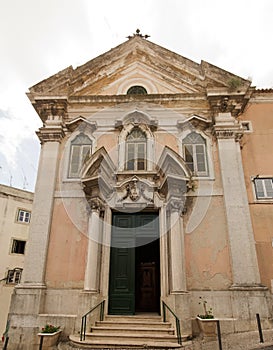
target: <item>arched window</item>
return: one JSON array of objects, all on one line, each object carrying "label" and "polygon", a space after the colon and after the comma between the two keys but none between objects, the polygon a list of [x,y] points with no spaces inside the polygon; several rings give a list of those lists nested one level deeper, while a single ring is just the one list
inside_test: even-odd
[{"label": "arched window", "polygon": [[69,174],[69,177],[74,178],[75,178],[79,177],[80,171],[82,166],[87,158],[91,155],[92,149],[92,142],[88,136],[82,133],[78,134],[71,143],[70,152]]},{"label": "arched window", "polygon": [[142,95],[147,94],[147,90],[144,87],[140,86],[132,86],[128,89],[127,94],[128,95],[134,95],[132,94],[138,95]]},{"label": "arched window", "polygon": [[138,127],[134,127],[130,133],[128,135],[126,139],[126,170],[145,170],[146,168],[146,152],[147,142],[145,133],[141,131]]},{"label": "arched window", "polygon": [[204,138],[199,134],[195,132],[192,132],[184,138],[182,142],[183,144],[183,153],[185,161],[189,167],[196,176],[207,176],[208,174],[207,155],[206,142]]}]

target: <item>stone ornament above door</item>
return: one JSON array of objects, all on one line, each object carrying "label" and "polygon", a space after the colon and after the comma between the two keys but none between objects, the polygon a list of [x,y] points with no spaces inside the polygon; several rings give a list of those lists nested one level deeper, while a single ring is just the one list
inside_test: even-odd
[{"label": "stone ornament above door", "polygon": [[157,208],[165,202],[167,204],[171,201],[179,201],[185,204],[185,195],[187,191],[187,183],[190,183],[191,173],[181,156],[168,147],[164,148],[158,162],[155,166],[153,171],[145,170],[136,173],[129,171],[119,171],[104,147],[102,147],[91,156],[83,166],[81,179],[86,197],[88,201],[98,198],[112,209],[119,210],[130,211],[129,212],[142,210],[145,208]]}]

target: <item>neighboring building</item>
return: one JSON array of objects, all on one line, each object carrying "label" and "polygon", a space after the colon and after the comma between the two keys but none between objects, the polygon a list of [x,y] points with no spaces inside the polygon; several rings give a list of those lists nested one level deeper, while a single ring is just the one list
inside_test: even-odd
[{"label": "neighboring building", "polygon": [[248,194],[251,215],[260,273],[261,277],[261,282],[273,292],[273,194],[273,90],[257,90],[252,94],[248,105],[245,111],[240,118],[245,129],[245,135],[241,142],[242,154],[246,185]]},{"label": "neighboring building", "polygon": [[[32,87],[27,95],[44,124],[37,133],[42,145],[24,273],[21,283],[15,290],[9,316],[11,324],[9,349],[33,349],[37,347],[37,331],[47,322],[61,325],[66,336],[80,332],[81,316],[101,301],[106,300],[105,313],[111,315],[134,315],[144,312],[149,315],[161,312],[161,301],[167,303],[181,320],[182,333],[189,335],[195,332],[192,321],[202,310],[199,304],[200,296],[205,298],[216,316],[234,319],[228,329],[238,332],[256,329],[256,313],[260,314],[264,327],[270,327],[272,295],[268,289],[273,273],[263,262],[263,244],[258,244],[257,254],[255,240],[271,240],[260,236],[253,205],[249,207],[241,154],[241,146],[246,168],[255,142],[254,134],[248,134],[247,125],[238,120],[251,120],[255,129],[256,103],[264,95],[251,86],[251,82],[203,61],[199,64],[150,42],[138,32],[121,45],[75,69],[69,67]],[[251,176],[257,175],[254,170],[266,177],[273,173],[258,159],[251,169],[246,171],[247,187]],[[268,204],[268,216],[272,209]],[[266,118],[271,118],[268,110]]]},{"label": "neighboring building", "polygon": [[20,283],[22,273],[24,264],[25,253],[28,239],[29,224],[31,219],[31,215],[33,199],[33,193],[23,190],[3,185],[0,185],[0,247],[1,247],[0,262],[0,331],[2,335],[5,331],[11,296],[15,285]]}]

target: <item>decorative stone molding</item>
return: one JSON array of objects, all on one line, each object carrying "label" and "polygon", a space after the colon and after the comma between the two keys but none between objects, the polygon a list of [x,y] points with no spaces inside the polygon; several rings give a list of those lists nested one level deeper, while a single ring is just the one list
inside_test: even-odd
[{"label": "decorative stone molding", "polygon": [[142,198],[147,201],[151,203],[153,203],[153,197],[149,196],[148,185],[141,181],[136,177],[133,177],[124,187],[122,190],[126,192],[124,196],[122,198],[118,199],[118,202],[122,202],[128,198],[133,202],[136,202]]},{"label": "decorative stone molding", "polygon": [[39,129],[36,133],[38,137],[42,144],[46,142],[61,142],[65,135],[65,130],[61,124],[53,126],[48,127],[46,126]]},{"label": "decorative stone molding", "polygon": [[88,200],[89,207],[88,210],[89,208],[89,213],[90,213],[95,210],[95,211],[99,211],[100,212],[105,210],[105,205],[103,201],[103,200],[98,197],[94,198],[92,198]]},{"label": "decorative stone molding", "polygon": [[215,127],[214,131],[214,135],[215,135],[217,139],[235,139],[235,141],[239,141],[243,135],[243,131],[241,130],[217,130]]},{"label": "decorative stone molding", "polygon": [[171,211],[172,212],[177,212],[181,215],[185,214],[186,212],[186,206],[185,208],[186,201],[186,197],[183,196],[182,198],[178,200],[179,199],[171,199],[168,201],[167,210]]},{"label": "decorative stone molding", "polygon": [[139,111],[136,110],[132,112],[125,116],[123,120],[120,119],[116,120],[115,124],[115,128],[119,130],[122,130],[123,126],[128,124],[132,124],[134,126],[147,125],[148,127],[152,132],[156,130],[158,126],[158,122],[155,118],[151,118],[145,114]]},{"label": "decorative stone molding", "polygon": [[243,135],[244,131],[240,123],[233,117],[232,116],[230,112],[226,112],[228,113],[219,113],[215,118],[215,124],[213,128],[213,132],[214,136],[218,139],[235,139],[235,141],[239,141]]},{"label": "decorative stone molding", "polygon": [[44,124],[37,133],[36,133],[42,143],[47,142],[61,142],[67,130],[63,121],[66,117],[67,113],[67,101],[62,99],[58,100],[54,99],[50,100],[35,101],[34,107],[41,118]]},{"label": "decorative stone molding", "polygon": [[88,133],[90,132],[92,134],[97,128],[97,123],[94,121],[90,121],[81,116],[78,117],[65,123],[66,126],[69,131],[72,132],[78,129],[79,132]]},{"label": "decorative stone molding", "polygon": [[34,107],[37,112],[44,123],[47,120],[54,119],[57,117],[61,120],[65,120],[67,116],[67,100],[65,99],[50,99],[46,100],[36,100],[33,104]]},{"label": "decorative stone molding", "polygon": [[211,120],[206,119],[206,118],[195,115],[193,115],[193,116],[177,122],[177,128],[181,130],[182,131],[187,130],[189,127],[189,125],[195,128],[197,128],[201,130],[205,130],[209,128],[210,127],[212,123]]},{"label": "decorative stone molding", "polygon": [[211,89],[207,91],[207,96],[212,112],[213,110],[213,115],[217,115],[219,113],[230,113],[234,117],[238,117],[239,114],[243,112],[245,107],[249,100],[252,90],[246,91],[243,90],[239,92],[230,92],[226,89],[219,89],[215,91]]}]

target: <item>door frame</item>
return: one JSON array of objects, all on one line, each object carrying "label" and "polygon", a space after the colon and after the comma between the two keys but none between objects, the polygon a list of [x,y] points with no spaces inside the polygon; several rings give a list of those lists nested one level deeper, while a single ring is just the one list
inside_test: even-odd
[{"label": "door frame", "polygon": [[[119,254],[121,257],[123,253],[132,260],[133,268],[129,262],[128,268],[134,275],[133,279],[137,278],[136,277],[136,247],[124,249],[133,249],[132,253],[128,250],[126,254],[123,248],[117,248],[121,250],[114,251],[110,245],[109,250],[109,263],[108,286],[108,293],[107,291],[108,299],[108,304],[107,309],[109,314],[135,314],[136,310],[135,310],[137,294],[136,291],[136,284],[135,282],[129,286],[133,288],[133,296],[131,301],[128,299],[131,294],[128,290],[128,297],[125,290],[124,295],[124,300],[128,303],[126,312],[126,305],[120,304],[121,309],[119,313],[115,311],[115,306],[113,300],[118,301],[119,295],[114,293],[111,283],[113,283],[113,271],[119,271],[117,270],[113,270],[113,266],[111,263],[111,259],[116,259],[117,264]],[[140,223],[143,219],[145,223],[145,216],[153,215],[157,221],[155,222],[156,228],[156,232],[153,227],[149,236],[149,226],[148,231],[144,231],[143,235],[137,231],[137,226],[130,227],[134,231],[134,237],[126,238],[124,239],[132,242],[133,239],[135,241],[139,238],[149,237],[153,242],[153,235],[156,240],[158,240],[158,250],[157,254],[158,256],[156,265],[158,270],[157,274],[158,276],[157,296],[158,308],[158,312],[160,313],[161,285],[162,276],[160,272],[161,270],[161,251],[160,222],[160,212],[155,210],[151,211],[144,211],[146,210],[135,213],[126,213],[115,211],[111,211],[111,221],[112,225],[111,230],[111,240],[112,242],[114,232],[113,227],[113,223],[115,219],[118,215],[132,216],[134,224]],[[128,276],[128,285],[133,282]],[[133,308],[132,313],[128,311],[130,306]],[[112,297],[112,304],[110,304]],[[122,291],[121,293],[121,299],[122,297]]]}]

